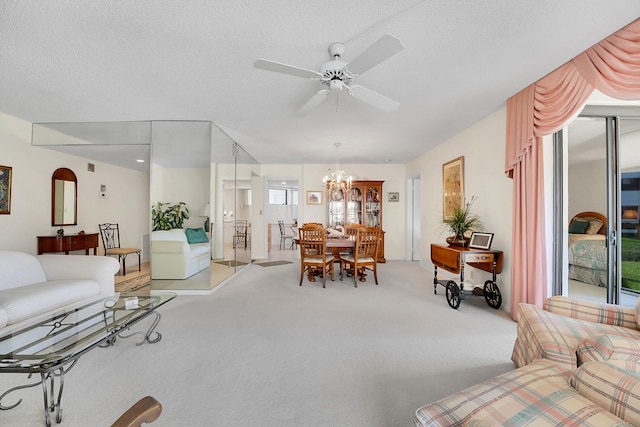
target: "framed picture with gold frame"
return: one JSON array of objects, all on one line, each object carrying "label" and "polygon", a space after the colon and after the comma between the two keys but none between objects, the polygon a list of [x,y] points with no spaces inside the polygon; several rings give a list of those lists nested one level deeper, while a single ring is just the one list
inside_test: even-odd
[{"label": "framed picture with gold frame", "polygon": [[462,156],[443,164],[443,219],[446,220],[450,218],[453,212],[456,207],[462,207],[464,202],[464,156]]},{"label": "framed picture with gold frame", "polygon": [[322,191],[307,191],[306,194],[306,204],[311,205],[318,205],[322,204]]},{"label": "framed picture with gold frame", "polygon": [[10,214],[11,202],[12,171],[12,167],[4,166],[0,166],[0,214]]}]

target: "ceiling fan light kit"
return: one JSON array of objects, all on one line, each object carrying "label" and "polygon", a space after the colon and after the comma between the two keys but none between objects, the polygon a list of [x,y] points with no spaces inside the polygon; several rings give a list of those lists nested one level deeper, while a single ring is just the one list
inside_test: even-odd
[{"label": "ceiling fan light kit", "polygon": [[358,85],[350,86],[354,79],[363,73],[399,52],[404,48],[402,41],[387,33],[352,61],[348,63],[340,60],[346,47],[343,43],[334,43],[329,46],[328,50],[332,59],[322,65],[320,72],[310,70],[260,58],[254,62],[254,67],[262,69],[320,81],[322,85],[329,88],[318,91],[295,114],[300,116],[305,115],[324,101],[330,93],[340,94],[345,88],[349,95],[386,112],[391,112],[399,107],[399,103],[376,92]]}]

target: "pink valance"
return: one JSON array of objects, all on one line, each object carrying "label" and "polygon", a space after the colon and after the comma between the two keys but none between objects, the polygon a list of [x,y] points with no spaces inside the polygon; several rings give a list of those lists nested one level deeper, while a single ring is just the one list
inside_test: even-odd
[{"label": "pink valance", "polygon": [[507,101],[507,122],[505,172],[514,179],[511,315],[516,321],[518,304],[522,302],[541,305],[546,297],[546,268],[544,208],[544,195],[541,140],[543,136],[555,133],[583,108],[594,89],[615,98],[629,100],[640,100],[640,19],[638,19],[520,92]]},{"label": "pink valance", "polygon": [[581,110],[594,89],[614,98],[629,100],[640,99],[640,18],[576,57],[572,60],[523,90],[507,101],[506,172],[510,174],[515,164],[519,162],[523,154],[533,142],[535,136],[541,137],[555,132],[562,128],[571,117]]}]

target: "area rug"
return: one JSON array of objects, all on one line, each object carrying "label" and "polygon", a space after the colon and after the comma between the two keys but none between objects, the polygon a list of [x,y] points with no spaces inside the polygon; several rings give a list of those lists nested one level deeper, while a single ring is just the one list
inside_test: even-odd
[{"label": "area rug", "polygon": [[276,266],[281,265],[290,264],[293,262],[284,260],[278,260],[280,261],[275,261],[260,263],[255,264],[264,267]]},{"label": "area rug", "polygon": [[131,292],[140,290],[150,285],[150,273],[146,273],[138,275],[132,276],[131,278],[115,282],[115,288],[116,292]]},{"label": "area rug", "polygon": [[215,261],[215,263],[222,265],[228,266],[232,266],[234,267],[238,266],[247,265],[247,263],[246,262],[230,260],[226,260],[222,261]]}]

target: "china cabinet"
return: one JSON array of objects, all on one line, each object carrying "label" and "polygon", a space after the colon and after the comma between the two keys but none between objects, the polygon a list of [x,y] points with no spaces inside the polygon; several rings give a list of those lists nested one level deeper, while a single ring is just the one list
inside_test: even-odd
[{"label": "china cabinet", "polygon": [[[373,227],[382,228],[382,186],[384,181],[359,181],[353,180],[350,191],[345,195],[342,190],[336,189],[327,195],[328,203],[328,227],[342,226],[347,227],[353,224],[360,224],[369,227]],[[378,262],[385,262],[384,251],[384,233],[383,233],[378,252]]]}]

